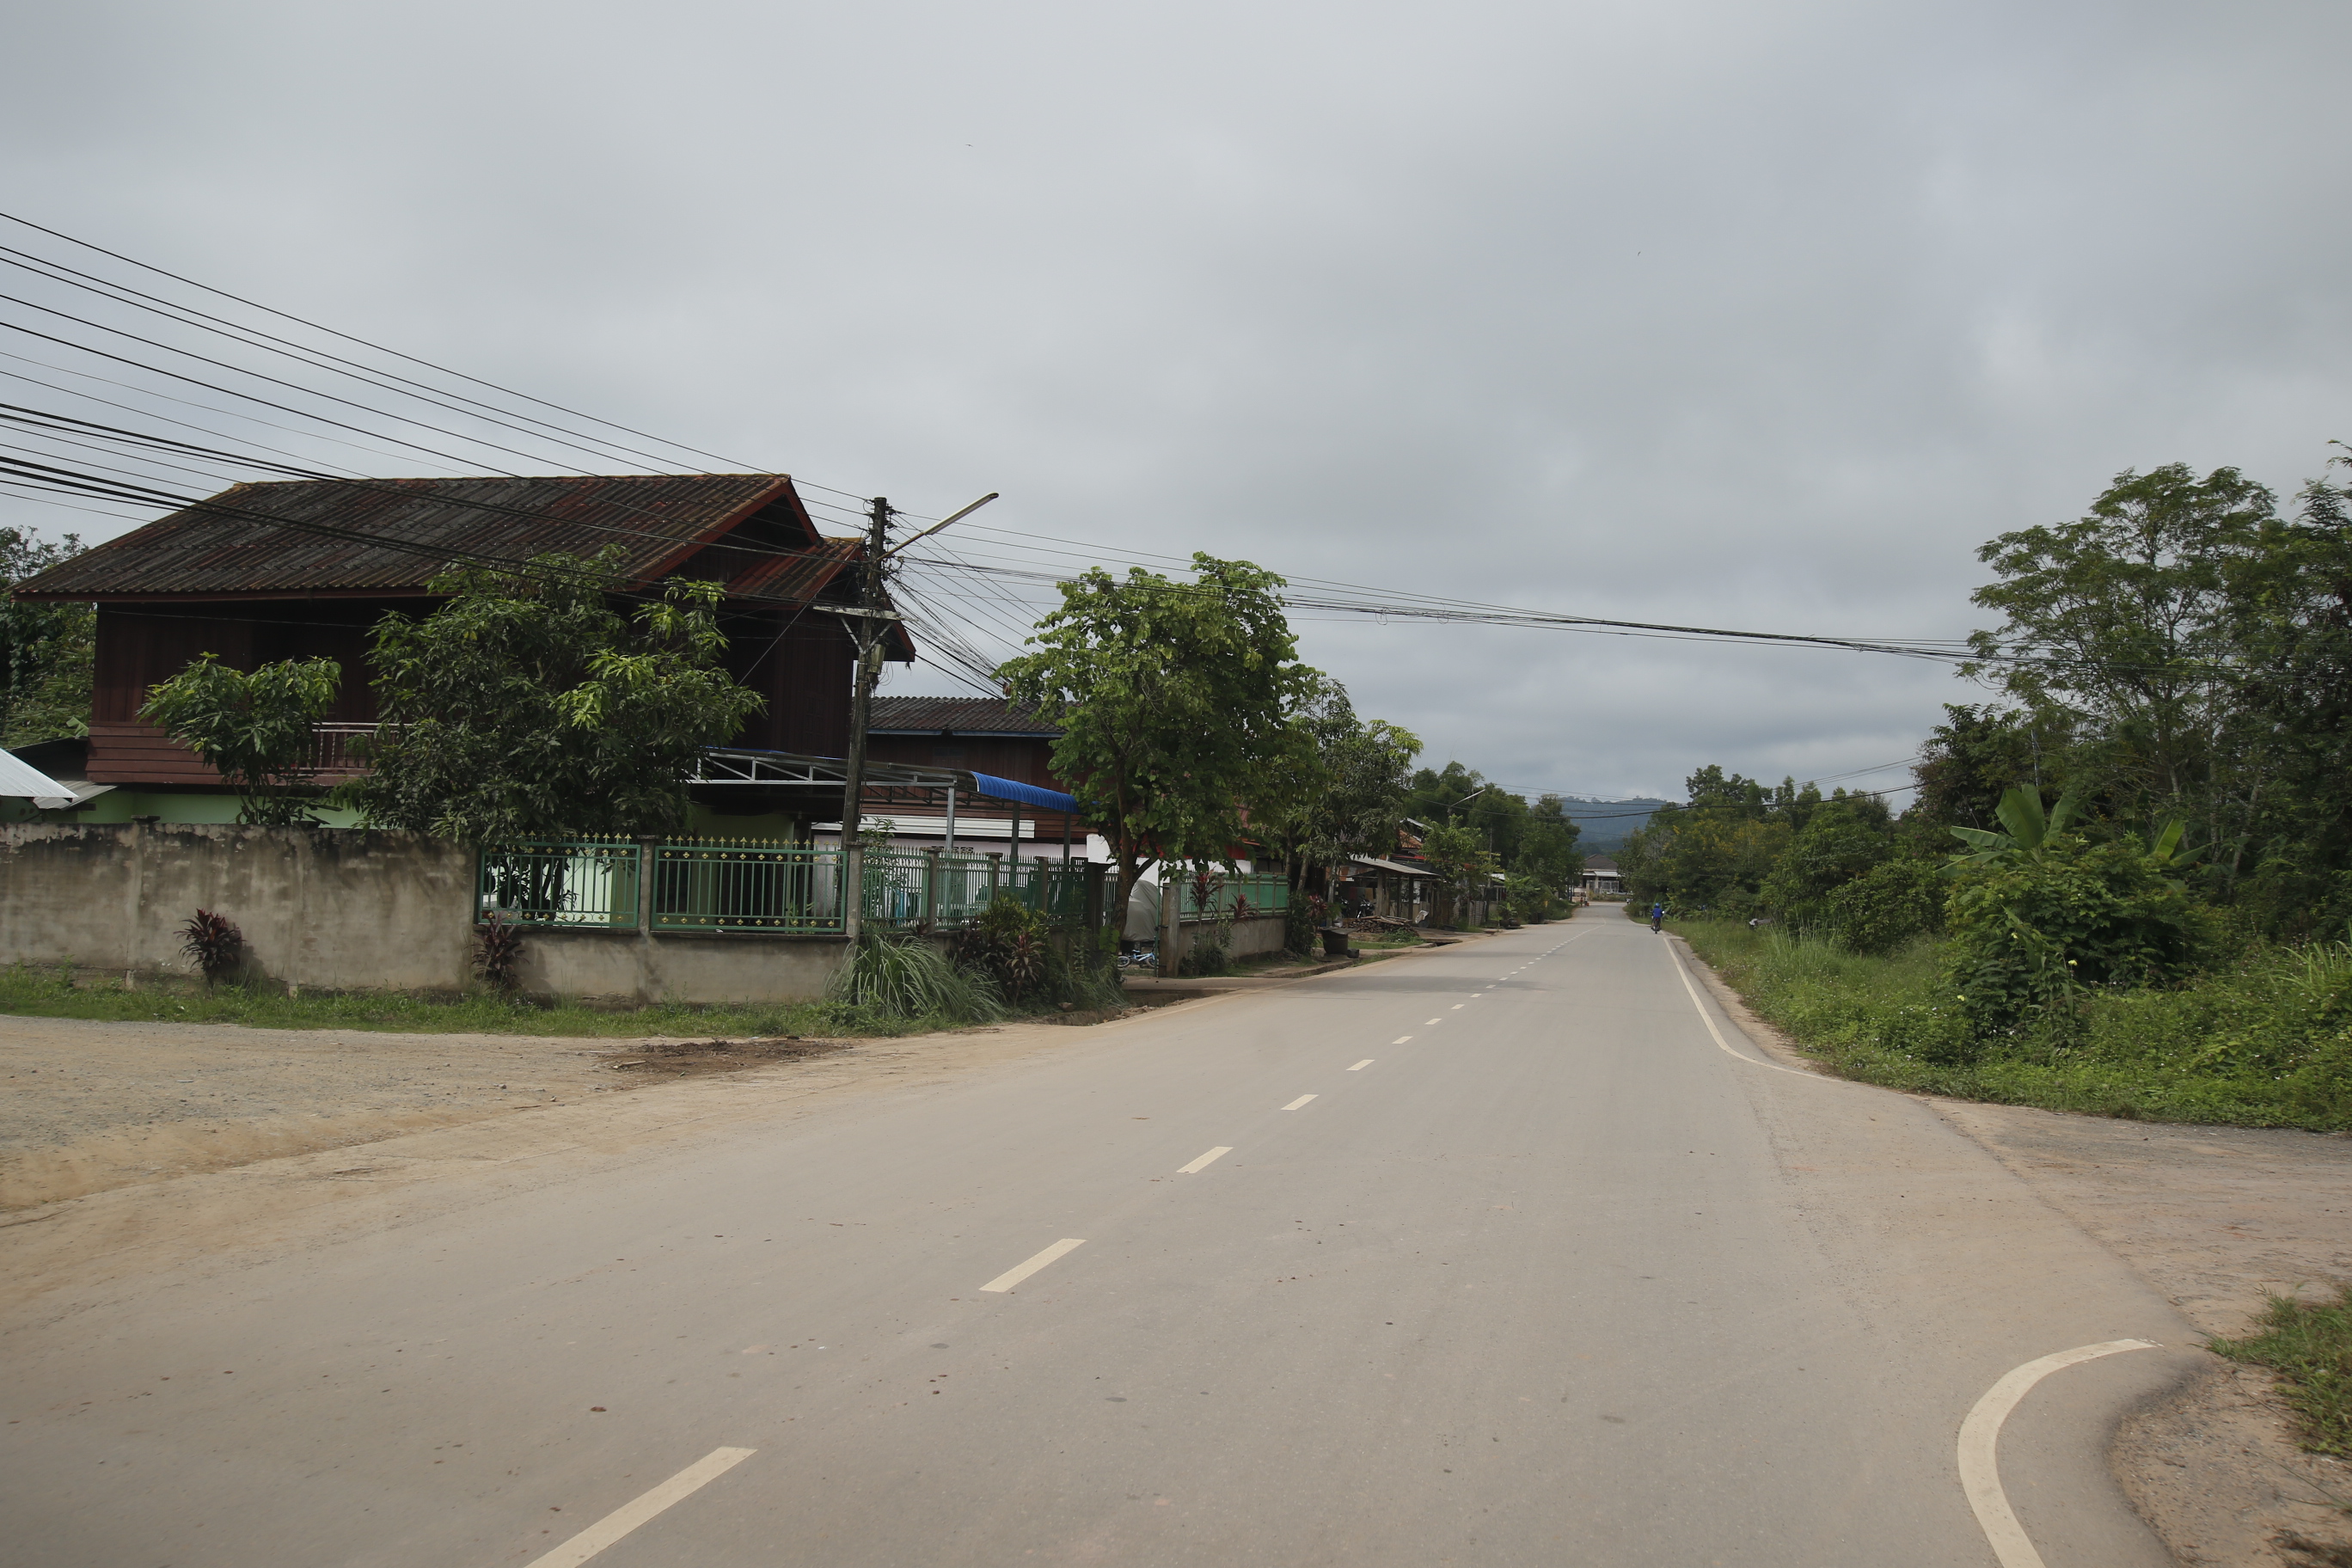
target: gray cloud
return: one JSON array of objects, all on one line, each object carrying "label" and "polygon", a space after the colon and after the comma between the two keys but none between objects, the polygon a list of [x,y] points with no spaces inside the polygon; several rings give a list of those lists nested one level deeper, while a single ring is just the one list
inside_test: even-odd
[{"label": "gray cloud", "polygon": [[[947,6],[605,5],[85,5],[20,16],[0,79],[0,162],[14,210],[325,321],[744,460],[933,512],[1001,488],[987,523],[1132,551],[1238,553],[1301,574],[1592,615],[1847,635],[1956,637],[1973,624],[1974,546],[1998,531],[2073,514],[2126,466],[2236,464],[2284,490],[2317,471],[2328,437],[2352,434],[2345,211],[2348,152],[2334,106],[2352,18],[2334,5]],[[1307,656],[1447,755],[1522,787],[1667,792],[1704,761],[1771,776],[1831,774],[1904,755],[1965,686],[1908,662],[1489,628],[1305,623]],[[3,500],[9,521],[94,522]]]}]

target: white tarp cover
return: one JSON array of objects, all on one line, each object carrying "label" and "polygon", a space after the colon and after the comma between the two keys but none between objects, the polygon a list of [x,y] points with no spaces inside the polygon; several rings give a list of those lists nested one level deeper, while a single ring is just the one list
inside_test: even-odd
[{"label": "white tarp cover", "polygon": [[5,750],[0,750],[0,796],[29,798],[69,805],[77,799],[76,792],[67,785],[50,778]]}]

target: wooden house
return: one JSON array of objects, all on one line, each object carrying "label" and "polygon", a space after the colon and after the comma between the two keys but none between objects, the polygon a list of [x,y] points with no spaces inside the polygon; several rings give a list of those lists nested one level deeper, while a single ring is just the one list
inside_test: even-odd
[{"label": "wooden house", "polygon": [[[95,690],[84,776],[124,790],[222,793],[217,773],[137,714],[152,689],[207,651],[241,668],[289,658],[332,657],[344,671],[336,709],[320,728],[312,776],[328,784],[356,771],[345,746],[377,719],[369,658],[370,630],[387,612],[428,615],[437,602],[426,584],[451,563],[516,563],[551,551],[584,557],[617,545],[625,595],[644,595],[671,577],[716,580],[727,586],[721,615],[731,673],[767,701],[735,741],[736,745],[837,757],[847,749],[854,646],[838,607],[856,604],[863,542],[821,536],[786,475],[722,475],[316,480],[244,484],[139,528],[18,584],[20,599],[94,603],[97,607]],[[893,626],[887,657],[910,662],[915,652],[902,627]]]}]

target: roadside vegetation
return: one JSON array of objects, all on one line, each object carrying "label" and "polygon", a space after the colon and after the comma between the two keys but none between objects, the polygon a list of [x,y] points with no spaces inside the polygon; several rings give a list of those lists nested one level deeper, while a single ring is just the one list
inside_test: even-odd
[{"label": "roadside vegetation", "polygon": [[574,1000],[535,1001],[488,988],[457,996],[436,997],[382,992],[307,992],[289,996],[281,988],[237,985],[125,988],[120,983],[77,986],[68,972],[15,967],[0,972],[0,1014],[120,1021],[231,1024],[269,1028],[633,1037],[680,1035],[771,1037],[904,1034],[916,1026],[867,1008],[829,1001],[775,1005],[655,1005],[629,1008],[597,1007]]},{"label": "roadside vegetation", "polygon": [[1759,1014],[1841,1075],[1903,1089],[2106,1116],[2331,1131],[2352,1128],[2352,946],[2259,947],[2170,988],[2084,989],[2038,1006],[2007,1028],[1986,1031],[1971,1015],[1952,975],[1963,955],[1951,942],[1920,938],[1885,956],[1854,952],[1832,938],[1732,921],[1689,920],[1674,927]]},{"label": "roadside vegetation", "polygon": [[2352,1123],[2352,491],[2315,480],[2284,516],[2271,493],[2226,468],[2201,478],[2179,465],[2120,477],[2079,521],[2001,535],[1979,552],[1997,579],[1974,595],[2005,623],[1972,637],[1973,675],[2006,700],[1949,709],[1914,765],[1916,795],[1897,816],[1884,795],[1749,780],[1711,765],[1689,777],[1689,804],[1660,808],[1619,856],[1638,919],[1658,902],[1756,1009],[1843,1074],[1901,1088],[2102,1114],[2335,1130]]},{"label": "roadside vegetation", "polygon": [[2236,1340],[2216,1339],[2209,1348],[2231,1359],[2267,1367],[2279,1373],[2284,1395],[2302,1419],[2304,1446],[2310,1451],[2352,1459],[2352,1286],[2346,1286],[2334,1302],[2312,1302],[2273,1296],[2255,1334]]}]

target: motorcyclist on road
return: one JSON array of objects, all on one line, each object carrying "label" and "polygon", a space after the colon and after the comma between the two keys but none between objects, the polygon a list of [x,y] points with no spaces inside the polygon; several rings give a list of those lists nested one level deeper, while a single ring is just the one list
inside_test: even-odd
[{"label": "motorcyclist on road", "polygon": [[1663,921],[1666,911],[1663,902],[1654,902],[1649,914],[1651,928],[1654,933],[1662,931]]}]

